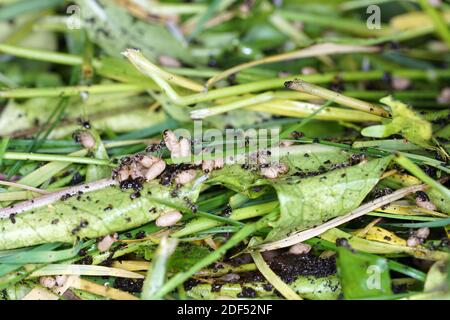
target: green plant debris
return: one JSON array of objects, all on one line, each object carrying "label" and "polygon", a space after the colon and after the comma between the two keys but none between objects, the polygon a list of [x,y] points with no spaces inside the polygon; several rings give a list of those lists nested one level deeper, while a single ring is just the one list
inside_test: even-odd
[{"label": "green plant debris", "polygon": [[333,1],[297,0],[161,0],[157,1],[105,0],[0,0],[0,300],[186,300],[246,299],[289,300],[407,300],[449,299],[450,215],[450,4],[446,1],[337,0]]}]

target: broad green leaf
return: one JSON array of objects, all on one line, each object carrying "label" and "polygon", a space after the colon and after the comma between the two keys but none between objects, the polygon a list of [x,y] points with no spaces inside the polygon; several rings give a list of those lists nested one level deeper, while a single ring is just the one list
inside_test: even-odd
[{"label": "broad green leaf", "polygon": [[202,184],[198,184],[194,187],[190,184],[179,189],[177,197],[171,196],[174,187],[161,186],[157,180],[145,184],[140,192],[141,196],[132,200],[130,196],[136,191],[132,190],[122,190],[117,186],[111,186],[98,190],[84,193],[80,195],[76,194],[65,200],[59,200],[50,205],[24,212],[19,214],[12,219],[0,219],[0,250],[10,249],[51,242],[60,242],[71,243],[80,238],[94,238],[138,227],[156,219],[162,213],[171,208],[158,202],[153,201],[145,196],[150,193],[154,198],[167,199],[177,207],[187,207],[186,199],[195,202]]},{"label": "broad green leaf", "polygon": [[344,247],[337,247],[337,267],[341,285],[345,299],[354,299],[367,298],[393,294],[391,287],[391,282],[387,260],[383,258],[374,255],[362,254],[354,252]]},{"label": "broad green leaf", "polygon": [[209,248],[204,246],[199,245],[195,245],[188,243],[184,244],[180,244],[177,248],[174,253],[169,260],[168,269],[173,272],[178,272],[187,270],[200,260],[204,258],[211,252]]},{"label": "broad green leaf", "polygon": [[82,14],[83,25],[92,41],[102,48],[109,55],[115,57],[119,57],[121,52],[127,48],[139,48],[143,53],[147,57],[154,61],[161,55],[169,55],[188,63],[194,62],[190,50],[174,37],[164,25],[141,21],[132,16],[125,8],[116,4],[112,1],[100,0],[80,0],[76,1],[80,6]]},{"label": "broad green leaf", "polygon": [[[289,168],[289,173],[286,175],[307,174],[317,172],[319,169],[325,171],[331,169],[333,165],[346,162],[350,157],[347,153],[337,148],[324,146],[316,144],[302,145],[279,148],[280,162],[286,164]],[[213,184],[221,184],[234,191],[244,193],[251,198],[255,198],[262,194],[271,182],[261,177],[257,170],[243,169],[241,165],[227,165],[223,169],[212,172],[208,183]]]},{"label": "broad green leaf", "polygon": [[423,119],[405,104],[395,100],[390,96],[380,99],[380,101],[391,108],[393,118],[391,122],[383,125],[376,125],[365,128],[361,132],[361,134],[368,137],[381,138],[389,137],[394,134],[400,134],[413,143],[425,147],[429,147],[429,141],[432,136],[432,127],[430,123]]},{"label": "broad green leaf", "polygon": [[224,186],[234,191],[243,193],[250,198],[256,198],[265,192],[266,186],[258,185],[258,181],[261,181],[260,176],[256,172],[248,170],[242,168],[241,165],[236,164],[234,165],[226,165],[223,169],[211,172],[211,179],[207,180],[209,184],[219,184]]},{"label": "broad green leaf", "polygon": [[273,241],[281,239],[290,233],[318,225],[332,218],[346,214],[359,206],[363,200],[378,182],[385,169],[393,157],[387,157],[370,161],[349,167],[339,169],[317,176],[303,179],[296,177],[275,181],[272,184],[277,193],[281,208],[280,218],[272,224],[273,229],[269,234],[266,240]]}]

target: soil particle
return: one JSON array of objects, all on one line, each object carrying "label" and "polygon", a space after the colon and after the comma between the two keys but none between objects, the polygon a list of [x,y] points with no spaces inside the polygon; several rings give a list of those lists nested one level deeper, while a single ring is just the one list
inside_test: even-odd
[{"label": "soil particle", "polygon": [[242,292],[237,295],[237,297],[242,298],[255,298],[256,296],[256,292],[253,288],[247,287],[243,287]]},{"label": "soil particle", "polygon": [[385,187],[387,188],[380,188],[376,189],[371,192],[371,195],[374,199],[382,197],[390,194],[393,193],[393,190],[389,188]]},{"label": "soil particle", "polygon": [[162,151],[160,150],[165,147],[165,142],[162,140],[160,143],[156,144],[152,144],[148,146],[145,150],[145,151],[151,153],[158,152]]},{"label": "soil particle", "polygon": [[268,283],[269,284],[264,284],[263,287],[264,290],[267,291],[271,291],[275,288],[273,288],[273,285],[272,285]]},{"label": "soil particle", "polygon": [[184,282],[184,287],[186,291],[188,291],[192,289],[194,287],[199,284],[201,284],[201,282],[197,280],[193,279],[188,279],[188,280]]},{"label": "soil particle", "polygon": [[211,292],[219,292],[222,286],[221,284],[213,284],[211,287]]},{"label": "soil particle", "polygon": [[137,234],[136,232],[135,239],[140,239],[145,238],[146,234],[144,231],[139,231]]},{"label": "soil particle", "polygon": [[85,257],[75,262],[75,264],[84,265],[91,265],[93,262],[93,258],[90,256],[85,256]]},{"label": "soil particle", "polygon": [[354,165],[359,163],[367,159],[366,155],[364,154],[352,154],[349,159],[349,161],[350,165]]},{"label": "soil particle", "polygon": [[120,187],[122,190],[131,189],[135,190],[136,191],[141,191],[142,189],[143,179],[128,179],[121,182],[120,183]]},{"label": "soil particle", "polygon": [[114,287],[118,289],[132,293],[134,293],[141,292],[144,280],[145,279],[135,279],[121,278],[117,278],[114,283]]},{"label": "soil particle", "polygon": [[425,202],[431,201],[430,200],[428,196],[425,192],[421,191],[419,191],[415,193],[416,197],[416,199],[420,199],[418,200]]},{"label": "soil particle", "polygon": [[82,228],[86,228],[89,224],[90,223],[86,220],[81,220],[78,226],[77,226],[71,231],[74,235],[78,233]]},{"label": "soil particle", "polygon": [[113,261],[113,256],[115,251],[112,251],[106,259],[100,263],[98,264],[101,266],[110,267],[112,265]]},{"label": "soil particle", "polygon": [[10,213],[9,218],[12,224],[15,224],[16,223],[16,219],[15,218],[16,214],[14,213],[12,214],[11,215]]},{"label": "soil particle", "polygon": [[60,200],[62,201],[66,201],[68,199],[73,196],[74,195],[72,195],[68,193],[64,194],[63,196],[61,196]]},{"label": "soil particle", "polygon": [[76,172],[73,176],[70,182],[70,185],[73,186],[77,185],[83,181],[83,179],[82,175],[78,172]]},{"label": "soil particle", "polygon": [[135,192],[130,195],[130,199],[134,200],[135,199],[139,198],[141,195],[142,194],[138,191]]},{"label": "soil particle", "polygon": [[305,136],[304,133],[296,131],[295,131],[291,132],[291,134],[292,138],[296,139],[300,139],[304,137]]},{"label": "soil particle", "polygon": [[232,214],[232,209],[230,205],[228,203],[227,206],[221,211],[220,215],[223,216],[227,217],[230,216],[231,212]]}]

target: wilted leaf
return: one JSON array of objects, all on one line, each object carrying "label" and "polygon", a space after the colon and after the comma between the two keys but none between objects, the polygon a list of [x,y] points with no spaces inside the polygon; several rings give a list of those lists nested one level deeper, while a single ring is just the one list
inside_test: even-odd
[{"label": "wilted leaf", "polygon": [[50,205],[26,211],[15,216],[10,219],[0,219],[0,230],[3,230],[0,237],[0,250],[22,247],[51,242],[63,242],[70,243],[75,241],[79,238],[94,238],[137,227],[156,219],[161,213],[171,208],[144,196],[151,192],[153,198],[164,199],[170,199],[173,204],[180,207],[186,207],[186,199],[195,202],[201,187],[201,183],[194,187],[187,185],[177,190],[179,197],[174,198],[170,196],[174,188],[161,185],[155,180],[145,184],[140,192],[142,196],[132,199],[131,195],[135,190],[122,190],[117,186],[111,186],[95,191],[74,195],[65,200],[61,199]]},{"label": "wilted leaf", "polygon": [[[337,148],[324,146],[315,144],[309,145],[302,145],[287,147],[283,147],[279,149],[280,162],[287,165],[289,168],[288,176],[298,174],[306,174],[314,173],[318,170],[329,170],[333,165],[345,162],[349,156],[347,153]],[[263,193],[267,186],[271,181],[263,178],[255,168],[245,169],[239,164],[227,165],[223,169],[212,172],[208,183],[215,184],[221,184],[234,191],[244,193],[251,198],[255,198]]]},{"label": "wilted leaf", "polygon": [[177,272],[184,271],[188,269],[192,266],[197,262],[205,257],[210,253],[210,249],[208,247],[186,243],[187,244],[180,244],[177,248],[174,253],[171,257],[169,261],[168,268],[170,271]]},{"label": "wilted leaf", "polygon": [[383,138],[388,137],[394,134],[400,134],[413,143],[425,147],[429,146],[428,142],[431,138],[432,134],[432,127],[430,123],[423,119],[405,104],[399,101],[394,100],[390,95],[380,100],[383,103],[391,107],[393,120],[391,122],[383,125],[376,125],[365,128],[361,131],[361,134],[368,137]]},{"label": "wilted leaf", "polygon": [[276,189],[280,205],[281,212],[280,217],[276,222],[272,224],[273,230],[269,233],[267,240],[272,241],[279,240],[292,232],[302,230],[322,223],[332,218],[346,214],[359,206],[363,200],[378,182],[380,177],[391,160],[391,156],[348,167],[339,169],[317,176],[303,179],[295,177],[288,179],[273,182],[272,186]]},{"label": "wilted leaf", "polygon": [[[56,138],[71,135],[79,126],[76,119],[88,117],[92,127],[100,131],[111,129],[117,132],[126,132],[147,127],[165,120],[167,116],[162,112],[148,111],[148,104],[150,99],[146,97],[133,96],[127,93],[90,96],[88,100],[84,102],[79,99],[72,99],[67,109],[64,122],[51,133],[50,138]],[[0,135],[4,136],[12,134],[19,131],[25,131],[33,128],[38,124],[43,124],[51,114],[52,109],[57,101],[55,98],[32,98],[20,104],[15,101],[11,100],[4,109],[0,118]],[[128,125],[133,122],[133,126]]]}]

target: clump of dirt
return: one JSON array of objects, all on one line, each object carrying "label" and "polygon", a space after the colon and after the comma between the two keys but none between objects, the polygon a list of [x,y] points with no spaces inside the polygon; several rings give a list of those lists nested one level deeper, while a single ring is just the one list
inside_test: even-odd
[{"label": "clump of dirt", "polygon": [[324,277],[336,273],[336,263],[334,258],[323,259],[312,254],[296,255],[287,253],[283,253],[268,263],[270,267],[281,279],[287,283],[293,282],[299,276],[307,276]]},{"label": "clump of dirt", "polygon": [[[300,276],[307,276],[324,277],[336,273],[336,266],[335,257],[331,258],[323,259],[313,254],[296,255],[286,252],[269,259],[267,262],[272,270],[285,282],[289,284],[295,281]],[[252,272],[241,273],[239,283],[254,282],[262,282],[266,281],[263,275],[257,271]]]},{"label": "clump of dirt", "polygon": [[135,279],[121,278],[117,278],[114,283],[114,287],[118,289],[132,293],[134,293],[141,292],[144,280],[145,279]]}]

